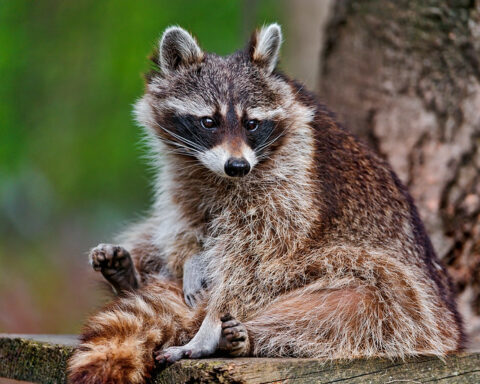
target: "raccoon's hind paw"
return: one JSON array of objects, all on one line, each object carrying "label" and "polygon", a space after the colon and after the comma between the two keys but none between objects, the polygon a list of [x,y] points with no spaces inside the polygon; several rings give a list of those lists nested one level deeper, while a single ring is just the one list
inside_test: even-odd
[{"label": "raccoon's hind paw", "polygon": [[212,355],[215,351],[201,345],[201,344],[191,342],[183,346],[175,346],[169,347],[165,349],[154,351],[154,357],[157,362],[161,364],[169,363],[173,363],[181,359],[186,358],[196,359],[208,357]]},{"label": "raccoon's hind paw", "polygon": [[219,344],[219,350],[235,357],[248,355],[250,345],[247,330],[245,326],[229,314],[226,314],[221,319],[222,323],[221,328],[222,326],[221,336]]},{"label": "raccoon's hind paw", "polygon": [[163,350],[158,350],[154,352],[154,357],[157,362],[161,364],[173,363],[183,358],[188,358],[192,357],[192,350],[186,346],[182,346],[176,347],[170,347]]},{"label": "raccoon's hind paw", "polygon": [[91,250],[89,257],[91,265],[96,271],[100,271],[109,283],[113,286],[117,293],[128,290],[132,290],[138,288],[139,284],[136,275],[132,259],[128,251],[120,246],[108,244],[100,244]]}]

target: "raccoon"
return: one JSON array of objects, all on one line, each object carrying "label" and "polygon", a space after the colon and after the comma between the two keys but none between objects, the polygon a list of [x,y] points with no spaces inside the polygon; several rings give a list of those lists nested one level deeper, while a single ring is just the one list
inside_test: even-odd
[{"label": "raccoon", "polygon": [[178,27],[169,27],[162,36],[155,62],[158,67],[146,76],[146,91],[135,107],[136,118],[145,129],[158,169],[155,203],[150,217],[127,231],[119,246],[101,244],[91,252],[91,264],[108,279],[120,297],[88,320],[81,337],[81,343],[68,363],[71,383],[143,383],[156,363],[169,363],[184,358],[199,358],[219,354],[235,356],[346,358],[381,356],[390,358],[421,354],[442,355],[464,348],[464,334],[449,276],[436,256],[410,195],[387,163],[341,126],[314,95],[276,69],[282,38],[281,26],[273,23],[254,32],[246,48],[225,57],[204,52],[188,32]]}]

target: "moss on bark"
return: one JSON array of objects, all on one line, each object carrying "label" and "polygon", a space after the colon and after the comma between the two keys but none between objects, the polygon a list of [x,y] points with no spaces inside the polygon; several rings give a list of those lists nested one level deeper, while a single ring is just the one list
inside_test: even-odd
[{"label": "moss on bark", "polygon": [[[365,359],[326,362],[318,359],[278,359],[256,358],[184,360],[161,371],[154,372],[150,384],[211,383],[321,383],[344,382],[361,384],[368,383],[409,382],[476,383],[480,382],[480,353],[451,355],[444,362],[434,357],[419,357],[405,360]],[[66,362],[74,349],[75,337],[44,337],[30,338],[19,336],[0,335],[0,377],[40,383],[66,383]]]}]

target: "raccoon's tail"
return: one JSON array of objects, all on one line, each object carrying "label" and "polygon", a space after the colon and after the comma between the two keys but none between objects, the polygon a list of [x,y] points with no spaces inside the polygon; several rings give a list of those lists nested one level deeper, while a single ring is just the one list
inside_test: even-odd
[{"label": "raccoon's tail", "polygon": [[81,338],[81,342],[68,363],[69,382],[73,384],[105,384],[109,383],[126,384],[138,384],[143,383],[154,366],[153,350],[157,347],[175,345],[183,345],[191,339],[198,329],[203,315],[202,310],[193,311],[184,302],[181,288],[175,283],[155,281],[132,294],[117,299],[103,310],[90,318],[84,328]]}]

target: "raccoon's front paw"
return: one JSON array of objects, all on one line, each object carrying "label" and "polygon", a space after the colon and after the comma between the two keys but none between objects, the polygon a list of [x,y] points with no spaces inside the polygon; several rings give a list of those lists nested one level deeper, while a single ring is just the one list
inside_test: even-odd
[{"label": "raccoon's front paw", "polygon": [[209,286],[205,269],[204,261],[201,254],[198,254],[193,256],[185,262],[183,274],[183,288],[184,298],[187,305],[193,308],[206,299]]},{"label": "raccoon's front paw", "polygon": [[208,285],[204,280],[200,280],[197,285],[196,282],[191,282],[185,281],[184,284],[183,290],[185,302],[187,303],[187,305],[193,308],[206,299],[207,295],[207,291]]},{"label": "raccoon's front paw", "polygon": [[100,244],[91,250],[89,255],[90,263],[96,271],[100,271],[105,278],[113,286],[117,293],[127,290],[137,289],[138,283],[132,259],[128,251],[120,246],[108,244]]},{"label": "raccoon's front paw", "polygon": [[218,349],[223,352],[227,353],[228,355],[236,357],[243,356],[247,356],[250,348],[250,345],[247,330],[245,326],[229,314],[226,314],[221,319],[222,323],[221,328],[222,326],[221,336]]}]

